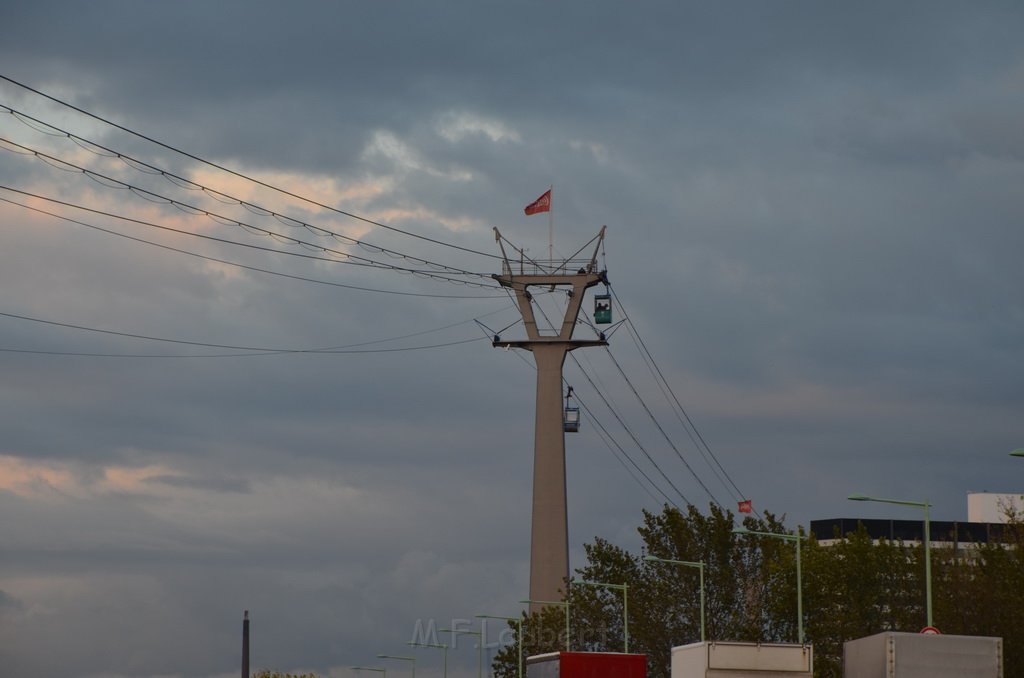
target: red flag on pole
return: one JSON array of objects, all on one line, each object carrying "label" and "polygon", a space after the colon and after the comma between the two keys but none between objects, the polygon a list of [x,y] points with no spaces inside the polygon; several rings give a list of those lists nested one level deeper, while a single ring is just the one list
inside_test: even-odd
[{"label": "red flag on pole", "polygon": [[744,500],[738,502],[738,511],[741,513],[752,513],[753,510],[752,505],[752,500]]},{"label": "red flag on pole", "polygon": [[549,212],[551,208],[551,190],[549,189],[536,200],[532,203],[525,207],[524,211],[526,215],[531,215],[543,212]]}]

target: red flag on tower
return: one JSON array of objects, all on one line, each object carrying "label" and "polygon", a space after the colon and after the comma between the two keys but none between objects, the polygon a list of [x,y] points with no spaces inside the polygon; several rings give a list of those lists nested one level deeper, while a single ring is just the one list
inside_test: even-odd
[{"label": "red flag on tower", "polygon": [[738,502],[738,511],[741,513],[752,513],[753,510],[752,505],[752,500],[744,500]]},{"label": "red flag on tower", "polygon": [[525,207],[524,211],[526,215],[531,215],[543,212],[549,212],[551,208],[551,190],[549,189],[536,200],[532,203]]}]

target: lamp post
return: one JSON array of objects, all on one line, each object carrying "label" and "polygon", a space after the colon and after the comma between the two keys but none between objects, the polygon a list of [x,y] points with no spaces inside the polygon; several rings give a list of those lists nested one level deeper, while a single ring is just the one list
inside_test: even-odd
[{"label": "lamp post", "polygon": [[[482,666],[483,644],[482,632],[469,630],[457,629],[438,629],[439,632],[451,633],[454,635],[458,634],[473,635],[478,636],[478,678],[482,678]],[[453,647],[455,644],[453,641]]]},{"label": "lamp post", "polygon": [[628,654],[628,618],[627,583],[619,584],[600,582],[595,582],[578,579],[574,579],[569,583],[574,584],[617,589],[621,590],[623,594],[624,652]]},{"label": "lamp post", "polygon": [[[849,495],[848,500],[877,502],[922,508],[924,512],[924,533],[923,538],[925,569],[926,607],[927,627],[933,627],[931,580],[930,535],[930,523],[929,512],[930,504],[926,498],[923,502],[886,499],[870,497],[860,494]],[[1017,450],[1013,452],[1021,451],[1024,457],[1024,451]]]},{"label": "lamp post", "polygon": [[1019,448],[1014,450],[1009,453],[1010,456],[1019,457],[1024,457],[1024,448]]},{"label": "lamp post", "polygon": [[799,525],[795,534],[752,531],[743,527],[735,528],[732,534],[741,535],[751,535],[795,541],[796,547],[797,602],[798,632],[798,642],[803,646],[805,638],[803,626],[802,603],[801,546],[801,542],[804,537],[799,533]]},{"label": "lamp post", "polygon": [[443,649],[443,653],[444,657],[443,662],[443,678],[447,678],[447,654],[448,646],[444,644],[425,643],[409,642],[408,645],[418,647],[426,647]]},{"label": "lamp post", "polygon": [[562,606],[565,610],[566,647],[566,652],[570,652],[570,603],[567,601],[553,601],[529,599],[519,600],[520,603],[529,604],[551,606]]},{"label": "lamp post", "polygon": [[705,598],[704,569],[705,565],[703,561],[685,561],[679,560],[658,558],[650,555],[646,555],[642,558],[646,561],[666,563],[680,565],[699,569],[700,603],[700,640],[702,643],[706,641],[705,632],[706,623],[705,610]]},{"label": "lamp post", "polygon": [[517,624],[518,667],[518,678],[523,678],[523,646],[524,642],[523,635],[523,620],[522,616],[518,617],[511,617],[480,614],[476,614],[475,617],[481,619],[485,619],[504,620],[509,622],[513,622]]},{"label": "lamp post", "polygon": [[384,654],[378,654],[377,657],[383,659],[391,659],[407,661],[411,661],[411,678],[415,678],[415,657],[399,656],[390,655]]},{"label": "lamp post", "polygon": [[382,673],[382,678],[386,678],[386,669],[377,667],[366,667],[356,666],[351,668],[355,671],[368,670]]}]

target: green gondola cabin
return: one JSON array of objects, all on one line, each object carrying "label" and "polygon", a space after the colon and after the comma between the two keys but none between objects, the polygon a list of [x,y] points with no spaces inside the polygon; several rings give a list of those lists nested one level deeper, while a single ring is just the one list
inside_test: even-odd
[{"label": "green gondola cabin", "polygon": [[611,298],[610,294],[598,294],[594,296],[594,319],[596,324],[610,324],[612,321],[612,315]]}]

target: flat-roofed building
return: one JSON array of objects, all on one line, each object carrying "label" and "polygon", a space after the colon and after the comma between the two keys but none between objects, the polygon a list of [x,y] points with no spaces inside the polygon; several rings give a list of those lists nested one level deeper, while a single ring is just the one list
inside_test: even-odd
[{"label": "flat-roofed building", "polygon": [[[982,492],[967,494],[968,519],[964,521],[930,521],[930,542],[937,547],[956,547],[963,545],[994,543],[1005,543],[1007,526],[1011,515],[1024,519],[1024,495],[1019,494]],[[886,540],[910,544],[923,542],[924,521],[920,519],[833,518],[810,521],[810,531],[818,542],[826,546],[858,530],[858,525],[863,525],[872,540]]]},{"label": "flat-roofed building", "polygon": [[[919,543],[923,541],[924,525],[923,520],[847,518],[835,518],[810,521],[810,531],[819,543],[828,545],[858,530],[858,525],[862,524],[870,537],[874,540],[885,540],[909,543]],[[930,521],[930,535],[932,545],[953,547],[978,543],[1001,543],[1005,541],[1003,535],[1006,529],[1006,523],[973,522],[965,521]]]},{"label": "flat-roofed building", "polygon": [[973,522],[988,523],[1007,523],[1011,515],[1024,519],[1024,496],[1017,494],[978,492],[968,494],[968,520]]}]

